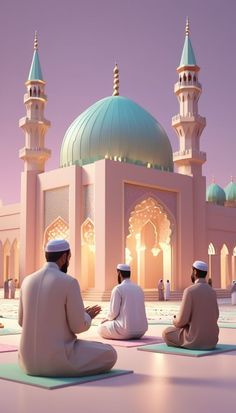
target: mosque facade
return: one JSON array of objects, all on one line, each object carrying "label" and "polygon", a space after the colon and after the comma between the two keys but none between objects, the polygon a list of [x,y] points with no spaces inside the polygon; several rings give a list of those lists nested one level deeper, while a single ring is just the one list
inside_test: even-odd
[{"label": "mosque facade", "polygon": [[172,290],[181,291],[189,284],[192,261],[199,259],[209,263],[209,274],[216,288],[227,288],[236,277],[236,185],[232,180],[224,190],[214,182],[206,189],[206,179],[202,173],[202,166],[206,161],[206,154],[200,150],[200,138],[207,121],[198,113],[198,102],[202,89],[198,79],[199,72],[189,34],[189,25],[187,21],[185,38],[174,91],[179,103],[179,113],[172,118],[172,125],[176,132],[179,143],[178,151],[173,153],[167,134],[157,120],[138,104],[127,98],[119,95],[119,68],[115,65],[113,95],[95,103],[77,117],[69,127],[62,142],[60,156],[60,168],[45,172],[45,165],[52,152],[45,147],[45,136],[50,124],[44,115],[46,101],[45,86],[39,59],[37,35],[34,42],[34,52],[24,95],[26,114],[19,122],[25,137],[24,147],[18,153],[24,164],[21,180],[21,198],[19,204],[0,206],[0,287],[7,278],[18,278],[20,282],[29,274],[37,270],[44,262],[44,245],[49,239],[64,238],[70,242],[72,255],[68,272],[78,279],[83,292],[94,291],[102,300],[117,282],[116,263],[124,262],[131,265],[133,280],[146,290],[156,289],[159,278],[170,281]]}]

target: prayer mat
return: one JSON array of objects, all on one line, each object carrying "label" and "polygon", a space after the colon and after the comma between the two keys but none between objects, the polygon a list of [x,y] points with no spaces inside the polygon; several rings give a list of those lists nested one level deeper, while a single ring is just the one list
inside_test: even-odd
[{"label": "prayer mat", "polygon": [[113,346],[126,347],[135,347],[144,346],[150,344],[152,344],[163,343],[163,339],[161,337],[149,336],[145,336],[139,339],[121,340],[117,340],[113,339],[113,340],[108,339],[104,339],[100,337],[90,337],[85,339],[96,341],[101,341],[102,343],[109,344]]},{"label": "prayer mat", "polygon": [[236,323],[227,323],[219,322],[218,324],[219,328],[223,328],[236,329]]},{"label": "prayer mat", "polygon": [[209,350],[195,350],[176,347],[172,347],[168,346],[165,344],[159,344],[155,345],[149,345],[138,348],[138,350],[143,351],[158,353],[162,353],[176,355],[188,356],[195,357],[199,357],[221,353],[231,351],[236,351],[236,345],[224,344],[218,344],[215,349]]},{"label": "prayer mat", "polygon": [[0,344],[0,353],[7,352],[18,351],[18,347],[13,345],[4,344]]},{"label": "prayer mat", "polygon": [[151,325],[173,325],[172,321],[164,320],[159,320],[151,319],[153,320],[148,319],[148,324]]},{"label": "prayer mat", "polygon": [[132,373],[132,370],[122,370],[114,369],[106,373],[81,377],[67,377],[63,378],[55,377],[46,377],[30,376],[24,373],[20,368],[17,363],[12,364],[0,364],[0,379],[22,383],[51,390],[52,389],[56,389],[74,385],[77,385],[94,381],[111,378]]},{"label": "prayer mat", "polygon": [[21,328],[7,328],[3,327],[5,328],[0,328],[0,336],[5,335],[12,335],[21,334],[21,330],[22,332]]}]

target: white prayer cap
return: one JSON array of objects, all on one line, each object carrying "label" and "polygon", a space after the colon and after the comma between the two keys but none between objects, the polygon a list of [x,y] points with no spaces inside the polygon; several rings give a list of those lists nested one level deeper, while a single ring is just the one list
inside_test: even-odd
[{"label": "white prayer cap", "polygon": [[125,271],[130,271],[130,266],[126,264],[118,264],[117,267],[118,270]]},{"label": "white prayer cap", "polygon": [[192,268],[193,267],[196,269],[207,272],[208,270],[208,266],[205,262],[201,261],[196,261],[192,264]]},{"label": "white prayer cap", "polygon": [[51,240],[46,244],[45,248],[45,252],[59,252],[66,251],[70,250],[70,246],[68,242],[64,239],[53,239],[55,240]]}]

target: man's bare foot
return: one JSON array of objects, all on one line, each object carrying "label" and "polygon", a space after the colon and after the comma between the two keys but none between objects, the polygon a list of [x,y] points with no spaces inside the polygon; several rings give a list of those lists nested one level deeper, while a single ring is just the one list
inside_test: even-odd
[{"label": "man's bare foot", "polygon": [[0,328],[4,328],[4,326],[1,322],[0,324]]}]

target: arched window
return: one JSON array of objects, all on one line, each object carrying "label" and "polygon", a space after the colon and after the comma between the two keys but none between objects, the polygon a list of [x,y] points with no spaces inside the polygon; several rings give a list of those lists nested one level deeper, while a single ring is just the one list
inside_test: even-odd
[{"label": "arched window", "polygon": [[185,73],[184,73],[183,77],[183,81],[186,82],[186,78],[187,80]]},{"label": "arched window", "polygon": [[30,87],[29,93],[30,91],[30,96],[32,96],[32,89]]},{"label": "arched window", "polygon": [[190,82],[192,79],[192,77],[190,73],[188,75],[188,81]]},{"label": "arched window", "polygon": [[38,89],[38,96],[40,97],[41,92],[39,87]]},{"label": "arched window", "polygon": [[213,244],[211,242],[208,247],[208,255],[215,255],[215,249]]},{"label": "arched window", "polygon": [[180,76],[179,81],[181,84],[182,80],[182,77]]},{"label": "arched window", "polygon": [[34,87],[33,92],[33,96],[36,96],[36,87]]}]

